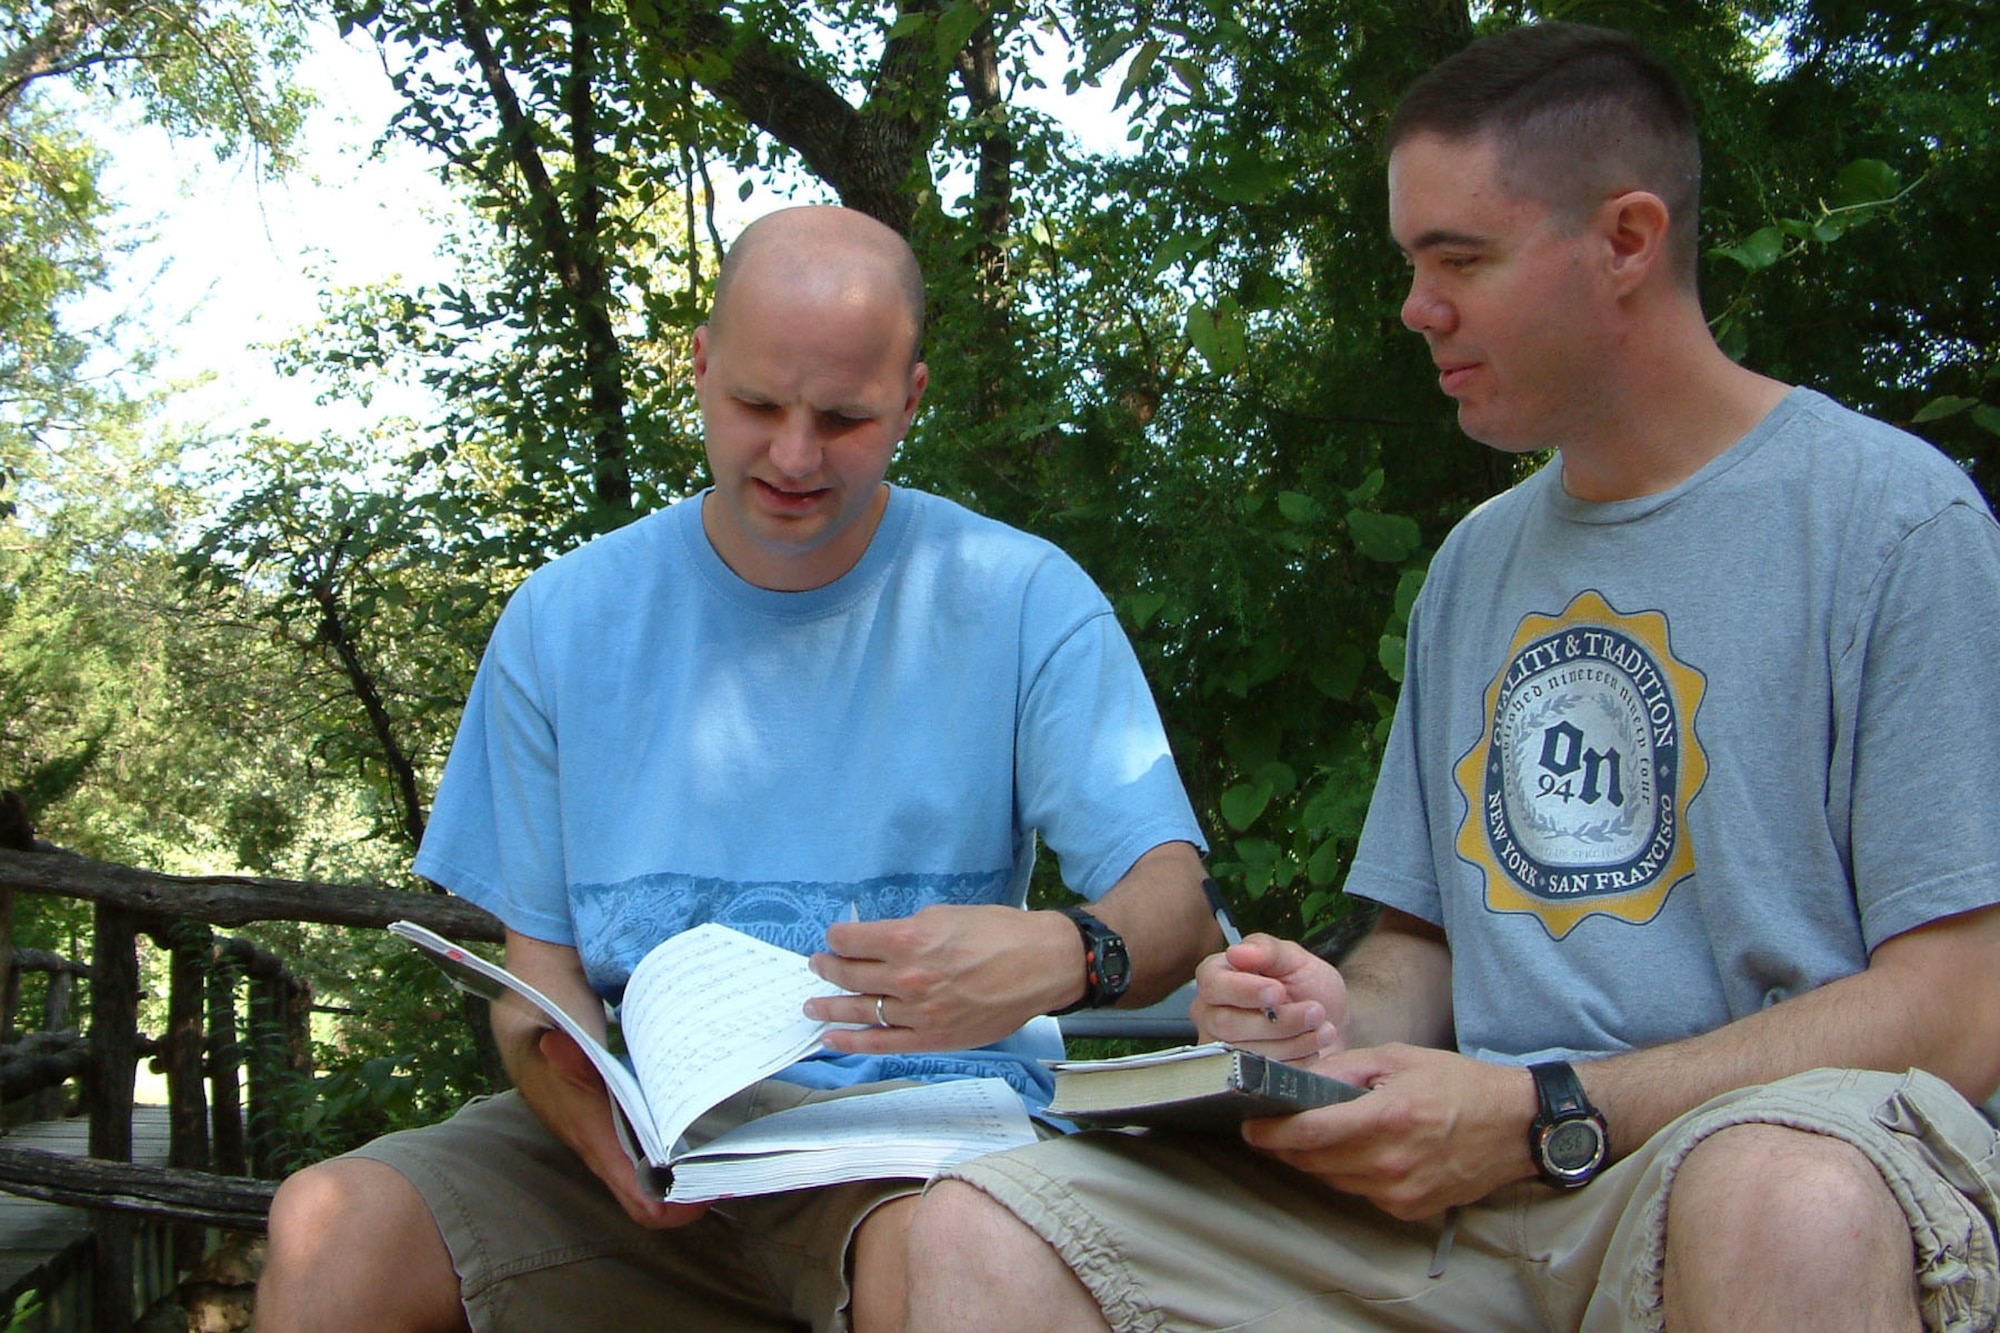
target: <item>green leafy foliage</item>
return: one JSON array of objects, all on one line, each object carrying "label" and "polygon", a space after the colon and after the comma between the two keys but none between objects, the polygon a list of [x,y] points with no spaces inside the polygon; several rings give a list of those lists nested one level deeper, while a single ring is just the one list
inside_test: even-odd
[{"label": "green leafy foliage", "polygon": [[[1331,0],[1146,6],[1084,0],[1057,11],[954,3],[881,15],[820,5],[713,18],[699,7],[598,16],[632,38],[587,69],[568,59],[561,14],[496,7],[483,17],[564,200],[597,183],[616,204],[602,215],[594,250],[666,281],[646,292],[615,282],[626,364],[660,365],[660,397],[632,374],[634,423],[674,422],[683,453],[628,452],[642,508],[694,485],[693,423],[668,336],[697,319],[706,289],[687,142],[745,172],[795,168],[840,192],[847,177],[798,127],[759,110],[743,85],[780,66],[853,100],[883,85],[892,49],[931,69],[896,85],[908,116],[937,126],[938,164],[889,165],[916,199],[913,236],[931,278],[933,391],[897,475],[1049,536],[1077,556],[1113,597],[1160,696],[1184,772],[1214,835],[1213,864],[1253,924],[1298,932],[1344,909],[1337,894],[1402,671],[1405,624],[1430,551],[1461,514],[1532,467],[1465,442],[1435,386],[1421,343],[1397,327],[1403,275],[1385,236],[1377,132],[1401,87],[1473,32],[1468,14]],[[1709,261],[1724,339],[1751,354],[1788,327],[1774,309],[1868,300],[1858,257],[1884,250],[1989,143],[1978,104],[1986,62],[1946,34],[1806,5],[1773,12],[1688,3],[1651,16],[1567,5],[1563,16],[1632,26],[1684,68],[1711,128],[1710,195],[1717,243]],[[405,124],[475,181],[500,239],[485,296],[443,293],[403,345],[454,369],[453,403],[492,403],[432,447],[443,471],[497,468],[509,484],[459,499],[510,560],[528,565],[600,526],[585,487],[590,455],[574,381],[535,382],[504,364],[583,363],[588,342],[547,276],[554,257],[532,194],[504,164],[511,143],[477,80],[452,85],[409,65]],[[1024,81],[1046,22],[1074,39],[1069,88],[1110,78],[1132,125],[1130,152],[1089,158],[1035,112],[949,84],[950,71],[984,52]],[[415,53],[464,43],[453,13],[409,6],[356,12],[355,20]],[[640,236],[621,201],[664,202],[663,181],[687,193],[682,232]],[[1846,371],[1880,352],[1839,352],[1834,375],[1792,373],[1878,411],[1885,386]],[[587,164],[561,92],[588,77],[599,143]],[[1886,119],[1889,107],[1944,107],[1936,88],[1959,90],[1937,140]],[[1975,429],[1986,400],[1963,388],[1919,425]],[[953,163],[982,183],[953,201],[937,185]],[[1837,134],[1792,134],[1805,105]],[[1852,347],[1884,333],[1819,324]],[[1007,183],[977,174],[1003,144]],[[1903,62],[1922,46],[1935,69],[1920,79]],[[1481,16],[1494,26],[1529,13],[1506,5]],[[1953,352],[1921,378],[1949,378]],[[357,356],[361,378],[387,363]]]},{"label": "green leafy foliage", "polygon": [[[324,320],[283,349],[284,365],[361,400],[396,377],[432,389],[439,409],[357,441],[254,440],[205,488],[228,499],[196,524],[194,488],[164,481],[144,522],[112,482],[41,467],[54,403],[84,403],[79,342],[59,312],[103,257],[91,146],[65,122],[12,119],[0,153],[0,369],[42,406],[0,418],[0,458],[29,517],[0,577],[0,682],[13,705],[1,757],[64,839],[125,859],[396,880],[499,600],[535,564],[699,486],[703,467],[683,350],[713,291],[722,169],[744,199],[841,199],[908,230],[929,275],[931,392],[894,475],[1052,538],[1095,575],[1133,637],[1242,925],[1298,935],[1335,921],[1403,671],[1408,619],[1432,552],[1460,516],[1537,465],[1465,441],[1420,340],[1400,327],[1405,271],[1387,239],[1379,132],[1402,87],[1481,28],[1549,15],[1627,27],[1669,57],[1693,89],[1706,138],[1704,287],[1719,338],[1750,365],[1920,431],[2000,494],[2000,280],[1990,236],[2000,18],[1991,7],[1782,3],[1398,5],[1381,0],[1068,0],[1064,3],[459,5],[350,2],[340,20],[379,41],[405,105],[392,130],[429,147],[466,204],[450,285],[328,293]],[[437,1111],[473,1077],[446,1045],[448,1003],[394,959],[337,933],[271,927],[260,936],[311,968],[327,1002],[367,1016],[322,1033],[322,1079],[297,1109],[301,1133],[321,1148]],[[1131,127],[1122,151],[1094,156],[1022,98],[1068,50],[1063,86],[1103,85]],[[197,79],[183,105],[220,116]]]}]

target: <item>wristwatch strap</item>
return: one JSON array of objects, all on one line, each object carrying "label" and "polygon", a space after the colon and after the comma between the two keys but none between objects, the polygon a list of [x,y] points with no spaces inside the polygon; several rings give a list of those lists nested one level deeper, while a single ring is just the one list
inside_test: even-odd
[{"label": "wristwatch strap", "polygon": [[1120,974],[1114,983],[1108,979],[1105,967],[1106,956],[1113,949],[1123,951],[1123,941],[1112,929],[1080,906],[1060,909],[1077,927],[1084,947],[1085,991],[1077,1001],[1054,1012],[1058,1016],[1089,1008],[1102,1008],[1113,1004],[1124,994],[1126,977]]},{"label": "wristwatch strap", "polygon": [[1579,1078],[1570,1064],[1562,1061],[1552,1061],[1530,1066],[1530,1072],[1533,1077],[1539,1101],[1538,1124],[1545,1125],[1576,1116],[1593,1114],[1595,1109],[1588,1100]]}]

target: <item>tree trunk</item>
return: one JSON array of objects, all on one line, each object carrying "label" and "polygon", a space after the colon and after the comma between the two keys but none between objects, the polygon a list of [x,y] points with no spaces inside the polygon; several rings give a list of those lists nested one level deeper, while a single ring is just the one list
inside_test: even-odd
[{"label": "tree trunk", "polygon": [[598,242],[600,183],[597,178],[593,81],[596,66],[588,34],[593,18],[588,0],[571,0],[572,64],[565,99],[571,123],[571,150],[579,180],[577,218],[573,226],[565,217],[562,200],[536,147],[533,128],[510,83],[473,0],[455,0],[461,38],[480,69],[514,161],[533,203],[538,238],[561,284],[572,299],[584,345],[592,407],[592,459],[594,498],[616,514],[630,512],[632,499],[622,345],[610,310],[609,287]]}]

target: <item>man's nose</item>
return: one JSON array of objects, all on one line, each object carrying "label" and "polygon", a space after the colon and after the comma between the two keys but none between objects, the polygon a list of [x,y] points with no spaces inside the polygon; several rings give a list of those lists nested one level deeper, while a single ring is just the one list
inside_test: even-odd
[{"label": "man's nose", "polygon": [[811,413],[795,412],[786,415],[773,438],[769,452],[772,462],[785,476],[799,477],[808,475],[819,469],[822,452],[813,424]]},{"label": "man's nose", "polygon": [[1453,317],[1452,307],[1419,277],[1413,279],[1400,311],[1401,320],[1407,328],[1418,333],[1434,333],[1447,332]]}]

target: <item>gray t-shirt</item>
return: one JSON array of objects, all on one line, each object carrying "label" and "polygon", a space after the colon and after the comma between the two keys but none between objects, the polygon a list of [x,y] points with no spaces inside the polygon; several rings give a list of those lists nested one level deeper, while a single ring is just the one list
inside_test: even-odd
[{"label": "gray t-shirt", "polygon": [[1692,1036],[1864,968],[1874,945],[1929,921],[2000,901],[2000,531],[1971,482],[1934,448],[1805,390],[1794,390],[1747,436],[1676,489],[1635,500],[1593,505],[1564,492],[1559,461],[1467,517],[1439,550],[1411,620],[1407,672],[1385,760],[1348,888],[1443,927],[1451,944],[1458,1047],[1497,1061],[1598,1056]]}]

